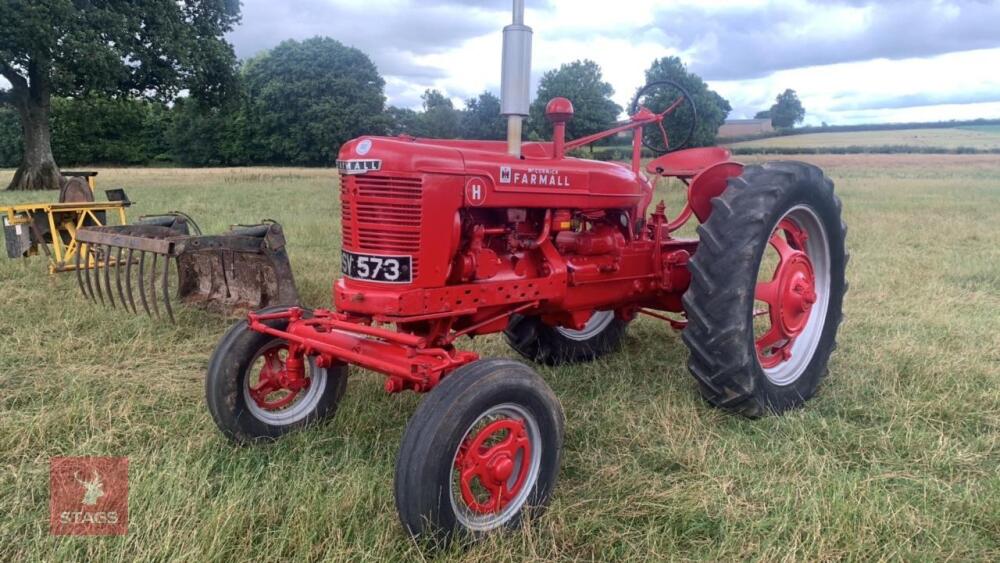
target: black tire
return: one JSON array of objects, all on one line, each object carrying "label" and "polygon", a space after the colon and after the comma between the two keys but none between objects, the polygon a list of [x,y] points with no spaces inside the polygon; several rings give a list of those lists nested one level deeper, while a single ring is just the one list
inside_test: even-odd
[{"label": "black tire", "polygon": [[[394,485],[397,510],[404,528],[413,536],[442,540],[451,539],[456,532],[466,532],[474,536],[497,529],[516,528],[526,519],[540,515],[548,503],[557,479],[564,433],[564,418],[561,406],[548,385],[532,370],[524,364],[504,359],[487,359],[461,367],[446,378],[424,398],[406,427],[396,464]],[[539,449],[534,482],[529,477],[524,483],[522,492],[500,511],[496,522],[484,524],[468,523],[468,504],[454,504],[453,472],[460,446],[484,414],[516,404],[533,422],[524,424],[534,438],[531,447]],[[526,467],[522,464],[510,478],[515,478]]]},{"label": "black tire", "polygon": [[[210,360],[206,380],[206,401],[213,420],[225,436],[234,442],[242,444],[276,439],[289,432],[333,416],[341,399],[346,391],[348,366],[327,367],[324,386],[310,399],[306,409],[300,415],[284,421],[264,420],[249,407],[244,389],[245,382],[260,352],[280,341],[277,338],[250,330],[246,321],[242,320],[233,325],[220,340]],[[266,323],[274,328],[283,329],[288,325],[286,321],[273,320]],[[285,307],[273,307],[260,312],[273,312],[281,310]]]},{"label": "black tire", "polygon": [[[713,211],[706,223],[698,227],[701,242],[689,265],[692,283],[682,300],[690,323],[683,332],[683,340],[689,349],[689,370],[698,382],[701,393],[711,404],[750,417],[782,412],[799,406],[814,395],[821,378],[826,376],[828,360],[836,345],[835,338],[842,316],[843,296],[846,290],[845,269],[848,257],[845,249],[846,226],[841,219],[841,203],[834,193],[833,184],[818,167],[798,162],[773,162],[747,167],[741,176],[730,179],[726,191],[712,201]],[[800,355],[793,380],[777,383],[764,372],[755,347],[753,312],[758,271],[771,234],[780,220],[790,213],[803,213],[803,209],[812,213],[827,241],[822,247],[828,248],[829,283],[825,314],[810,312],[808,324],[823,319],[823,325],[812,329],[813,352]]]},{"label": "black tire", "polygon": [[[620,349],[628,324],[616,316],[596,333],[585,338],[574,338],[567,335],[573,332],[546,325],[540,318],[518,315],[513,315],[504,332],[505,339],[512,348],[528,360],[548,365],[589,362]],[[604,313],[599,311],[595,316]]]}]

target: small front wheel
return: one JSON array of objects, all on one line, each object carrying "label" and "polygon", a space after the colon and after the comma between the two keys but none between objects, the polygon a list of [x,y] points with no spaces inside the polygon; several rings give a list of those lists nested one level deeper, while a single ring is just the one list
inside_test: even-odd
[{"label": "small front wheel", "polygon": [[526,516],[537,516],[548,503],[557,478],[563,440],[564,417],[560,404],[546,383],[531,369],[521,363],[500,359],[478,361],[456,370],[427,395],[407,425],[397,461],[395,477],[395,492],[397,509],[403,525],[412,535],[448,539],[457,531],[478,534],[518,526]]},{"label": "small front wheel", "polygon": [[[219,342],[210,361],[206,381],[206,400],[214,421],[223,433],[234,442],[241,443],[275,439],[290,431],[333,415],[346,389],[348,369],[345,365],[319,369],[314,358],[306,357],[305,381],[296,381],[288,377],[285,367],[288,351],[287,341],[251,330],[244,319],[234,324]],[[266,323],[275,328],[284,329],[288,321],[273,320]]]}]

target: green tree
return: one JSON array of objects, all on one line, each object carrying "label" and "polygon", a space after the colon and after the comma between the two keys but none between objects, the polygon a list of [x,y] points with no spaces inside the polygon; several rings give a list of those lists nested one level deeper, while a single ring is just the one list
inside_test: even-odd
[{"label": "green tree", "polygon": [[154,106],[151,102],[129,98],[117,99],[94,96],[80,98],[56,98],[52,100],[52,151],[58,161],[68,165],[108,163],[134,165],[147,163],[154,155],[148,143],[151,137],[162,136],[163,131],[156,132],[149,130],[154,125],[148,122],[148,117]]},{"label": "green tree", "polygon": [[770,112],[772,119],[772,124],[778,128],[792,128],[795,124],[803,121],[806,113],[804,108],[795,91],[791,89],[787,89],[777,96],[775,104],[771,107]]},{"label": "green tree", "polygon": [[22,150],[21,138],[22,136],[21,128],[17,112],[11,108],[0,106],[0,168],[12,168],[18,166],[21,160]]},{"label": "green tree", "polygon": [[386,128],[387,134],[392,136],[403,135],[409,135],[414,137],[421,136],[422,127],[421,118],[422,114],[408,108],[401,108],[394,106],[390,106],[385,110]]},{"label": "green tree", "polygon": [[0,4],[0,21],[4,24],[0,37],[0,73],[12,86],[0,92],[0,103],[12,105],[18,112],[22,130],[23,158],[8,189],[53,189],[58,187],[59,173],[52,153],[50,123],[52,96],[80,96],[84,94],[171,99],[183,88],[200,97],[224,96],[232,82],[235,54],[223,36],[239,19],[239,0],[136,0],[128,2],[117,0],[7,0]]},{"label": "green tree", "polygon": [[252,142],[248,148],[250,158],[257,162],[306,165],[329,165],[335,162],[337,150],[341,144],[361,134],[382,132],[384,128],[384,81],[368,56],[359,50],[327,37],[317,37],[303,41],[286,40],[273,49],[247,61],[242,72],[246,99],[246,122]]},{"label": "green tree", "polygon": [[207,104],[196,99],[185,98],[178,100],[170,111],[166,133],[166,153],[170,160],[186,165],[199,166],[242,165],[252,163],[247,148],[248,139],[245,115],[242,105],[234,102],[215,106]]},{"label": "green tree", "polygon": [[757,112],[754,116],[755,119],[766,119],[770,120],[771,118],[771,111],[769,108],[768,110],[764,110]]},{"label": "green tree", "polygon": [[[688,146],[696,147],[714,145],[717,133],[732,109],[728,101],[711,89],[707,85],[699,76],[689,71],[679,58],[671,56],[655,60],[645,74],[647,83],[663,80],[672,80],[682,86],[692,98],[697,109],[698,123]],[[687,132],[690,126],[690,114],[679,111],[674,118],[668,117],[664,122],[671,139],[677,139]],[[654,103],[650,104],[653,109],[666,108],[669,103],[665,100],[656,104],[654,95]],[[658,135],[660,133],[647,129],[647,135]],[[657,145],[663,144],[658,139]]]},{"label": "green tree", "polygon": [[560,96],[570,100],[574,108],[574,117],[567,125],[567,138],[572,139],[580,138],[606,129],[614,125],[622,109],[611,98],[614,93],[613,87],[604,81],[599,65],[592,60],[578,60],[547,72],[541,78],[537,92],[536,98],[530,107],[529,130],[535,135],[542,138],[550,138],[552,129],[544,114],[546,105],[552,98]]},{"label": "green tree", "polygon": [[444,139],[451,139],[459,137],[461,133],[461,115],[454,107],[452,100],[437,90],[429,89],[422,95],[423,105],[423,112],[420,116],[420,127],[417,136]]},{"label": "green tree", "polygon": [[466,107],[462,117],[462,137],[469,139],[492,140],[500,140],[506,138],[506,123],[500,113],[501,109],[500,98],[487,91],[482,93],[477,97],[466,100]]}]

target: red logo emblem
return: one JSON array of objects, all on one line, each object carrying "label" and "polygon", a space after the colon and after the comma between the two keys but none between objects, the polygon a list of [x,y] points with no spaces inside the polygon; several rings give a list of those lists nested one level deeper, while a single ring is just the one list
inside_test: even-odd
[{"label": "red logo emblem", "polygon": [[128,459],[123,457],[58,457],[50,459],[50,532],[55,535],[122,535],[127,532],[128,512]]},{"label": "red logo emblem", "polygon": [[486,200],[486,184],[481,178],[472,178],[466,183],[465,193],[466,199],[470,205],[477,206],[481,206]]}]

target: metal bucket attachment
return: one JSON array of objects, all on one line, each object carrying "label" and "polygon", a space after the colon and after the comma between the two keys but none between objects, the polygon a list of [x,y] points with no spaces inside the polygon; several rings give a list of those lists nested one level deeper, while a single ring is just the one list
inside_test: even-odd
[{"label": "metal bucket attachment", "polygon": [[[79,288],[87,298],[137,312],[136,299],[148,315],[160,317],[161,302],[164,312],[173,321],[173,301],[190,304],[221,313],[235,315],[274,305],[292,306],[298,304],[298,296],[285,247],[283,232],[279,224],[271,222],[250,226],[235,226],[222,235],[203,235],[191,219],[181,213],[144,218],[132,225],[88,227],[77,232],[77,240],[83,245],[80,254],[93,259],[94,268],[77,268]],[[176,279],[176,294],[171,294],[171,278]]]}]

